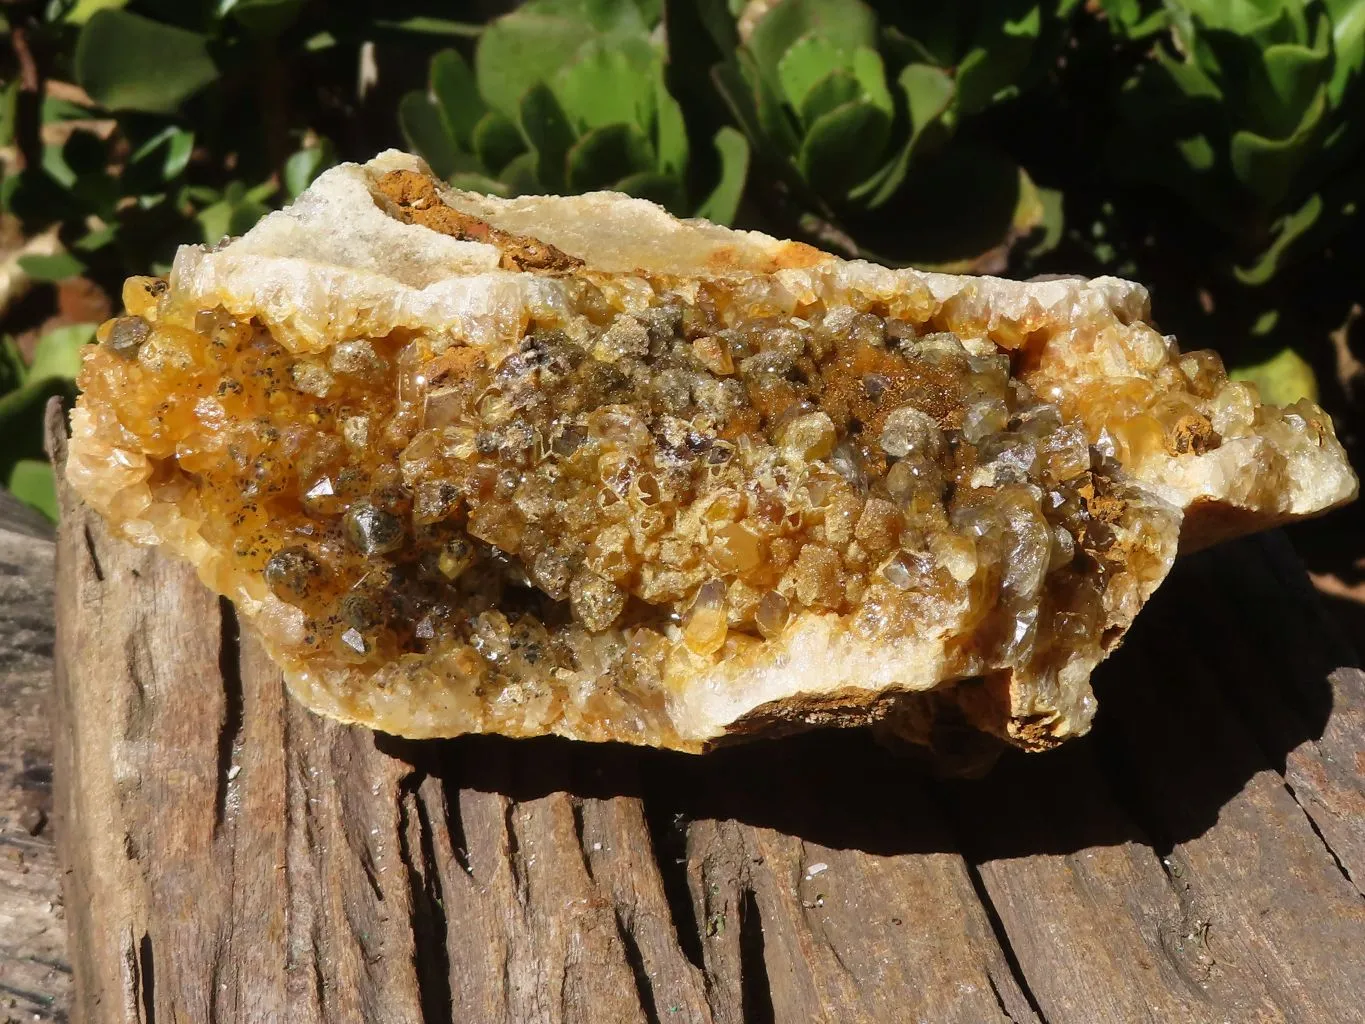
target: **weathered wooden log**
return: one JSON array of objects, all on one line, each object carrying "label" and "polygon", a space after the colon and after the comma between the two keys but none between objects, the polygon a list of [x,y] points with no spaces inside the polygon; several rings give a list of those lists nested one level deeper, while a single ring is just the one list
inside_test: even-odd
[{"label": "weathered wooden log", "polygon": [[[700,757],[550,741],[404,741],[316,718],[291,701],[260,647],[180,563],[112,539],[64,486],[58,543],[57,797],[78,1020],[103,1021],[838,1022],[1357,1021],[1365,978],[1364,674],[1314,602],[1282,537],[1245,541],[1195,557],[1178,570],[1100,677],[1102,712],[1095,732],[1052,755],[1011,756],[986,780],[941,782],[852,729],[751,744]],[[60,466],[63,421],[54,411],[49,426]]]},{"label": "weathered wooden log", "polygon": [[65,961],[65,926],[61,918],[59,871],[50,821],[52,768],[48,710],[52,664],[53,566],[53,530],[43,517],[0,490],[0,1023],[62,1020],[70,986],[70,971]]}]

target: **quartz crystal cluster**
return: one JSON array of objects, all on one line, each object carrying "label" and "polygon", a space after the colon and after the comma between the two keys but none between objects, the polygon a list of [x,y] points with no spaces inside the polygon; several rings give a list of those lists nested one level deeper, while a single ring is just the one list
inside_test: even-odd
[{"label": "quartz crystal cluster", "polygon": [[1334,506],[1356,488],[1326,416],[1306,402],[1285,411],[1260,405],[1251,385],[1229,381],[1211,353],[1183,354],[1145,322],[1145,292],[1121,281],[1016,283],[888,270],[757,235],[675,220],[651,204],[614,195],[503,200],[446,190],[414,158],[392,153],[329,171],[295,204],[224,247],[182,249],[169,280],[134,278],[124,288],[125,315],[104,324],[83,365],[67,474],[78,491],[128,539],[170,546],[253,621],[296,696],[318,712],[408,736],[547,733],[700,750],[729,737],[817,725],[872,723],[920,743],[966,728],[1039,749],[1086,730],[1096,707],[1087,680],[1169,569],[1177,548]]}]

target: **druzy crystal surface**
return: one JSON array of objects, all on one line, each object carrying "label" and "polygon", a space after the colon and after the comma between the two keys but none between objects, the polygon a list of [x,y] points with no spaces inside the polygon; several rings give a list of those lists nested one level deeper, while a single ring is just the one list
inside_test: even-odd
[{"label": "druzy crystal surface", "polygon": [[1183,354],[1145,322],[1145,293],[1120,281],[1019,284],[848,264],[803,246],[673,219],[649,204],[614,195],[503,201],[440,188],[414,158],[391,154],[329,172],[296,204],[224,248],[182,250],[169,280],[130,279],[123,316],[104,325],[83,366],[68,475],[124,536],[180,552],[256,626],[297,697],[319,712],[410,736],[549,733],[698,750],[729,737],[815,725],[873,722],[920,743],[965,726],[1037,749],[1086,730],[1095,708],[1088,675],[1126,629],[1185,544],[1323,509],[1348,498],[1355,487],[1327,420],[1316,407],[1266,408],[1209,353]]}]

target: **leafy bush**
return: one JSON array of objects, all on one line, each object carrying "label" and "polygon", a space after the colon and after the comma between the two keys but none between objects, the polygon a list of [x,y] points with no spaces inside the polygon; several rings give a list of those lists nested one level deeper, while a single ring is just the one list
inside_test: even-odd
[{"label": "leafy bush", "polygon": [[1049,211],[1023,168],[979,129],[979,115],[1015,97],[1042,78],[1062,37],[1061,26],[1076,0],[1032,4],[1001,0],[981,4],[885,3],[883,13],[857,0],[786,0],[751,25],[712,18],[718,47],[726,59],[711,71],[718,89],[757,151],[789,189],[797,214],[792,230],[803,225],[827,241],[842,240],[844,250],[894,261],[970,266],[972,259],[1041,224]]},{"label": "leafy bush", "polygon": [[444,50],[431,60],[428,90],[410,92],[399,105],[399,119],[406,140],[438,173],[460,186],[503,195],[614,190],[657,201],[676,213],[730,223],[736,211],[748,161],[748,144],[735,129],[722,125],[713,139],[720,166],[719,180],[698,203],[688,182],[688,139],[681,109],[665,84],[663,44],[652,34],[659,22],[633,3],[612,4],[535,0],[490,24],[477,42],[473,72],[456,49]]},{"label": "leafy bush", "polygon": [[1247,285],[1264,284],[1291,260],[1312,252],[1348,224],[1357,194],[1362,123],[1350,116],[1362,103],[1361,72],[1365,64],[1365,5],[1344,0],[1233,5],[1202,0],[1171,7],[1125,0],[1109,0],[1115,33],[1130,39],[1153,39],[1152,58],[1139,64],[1122,87],[1118,108],[1121,140],[1111,148],[1113,173],[1148,182],[1178,195],[1208,226],[1236,280]]},{"label": "leafy bush", "polygon": [[0,10],[0,305],[8,331],[0,351],[0,478],[29,501],[52,510],[38,439],[42,399],[69,386],[96,311],[68,307],[49,283],[80,278],[113,297],[128,274],[165,272],[177,245],[239,234],[339,159],[364,159],[388,145],[407,145],[456,186],[504,195],[613,189],[656,200],[678,214],[753,227],[888,263],[1025,275],[1054,271],[1131,274],[1152,286],[1163,325],[1224,355],[1279,399],[1327,387],[1326,398],[1347,409],[1332,371],[1338,356],[1325,339],[1352,314],[1361,246],[1353,227],[1365,187],[1361,81],[1365,66],[1365,0],[859,0],[476,0],[461,6],[408,0],[9,0]]}]

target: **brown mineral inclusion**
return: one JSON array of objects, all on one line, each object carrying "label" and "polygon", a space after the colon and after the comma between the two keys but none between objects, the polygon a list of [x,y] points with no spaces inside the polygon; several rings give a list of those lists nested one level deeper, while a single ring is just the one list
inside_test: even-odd
[{"label": "brown mineral inclusion", "polygon": [[1022,283],[891,270],[751,233],[673,219],[653,204],[612,194],[503,200],[445,189],[415,157],[392,153],[326,172],[299,201],[226,246],[182,248],[168,281],[135,277],[125,286],[126,315],[104,325],[82,368],[68,476],[123,537],[177,551],[254,624],[298,699],[317,712],[415,738],[481,732],[622,741],[698,752],[727,738],[815,725],[872,723],[917,742],[967,727],[1037,750],[1086,731],[1096,708],[1088,678],[1168,571],[1177,550],[1349,501],[1357,488],[1327,417],[1311,403],[1269,408],[1206,352],[1184,354],[1148,324],[1146,292],[1116,279]]}]

